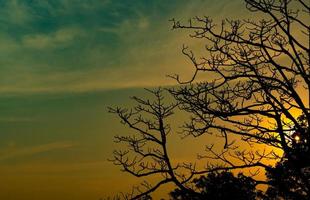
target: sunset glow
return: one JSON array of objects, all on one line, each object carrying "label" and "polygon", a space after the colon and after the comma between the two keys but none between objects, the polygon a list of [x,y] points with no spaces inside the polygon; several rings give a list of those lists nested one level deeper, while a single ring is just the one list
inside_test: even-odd
[{"label": "sunset glow", "polygon": [[[191,38],[190,31],[174,31],[171,27],[179,25],[176,19],[191,25],[191,18],[197,16],[209,16],[220,25],[222,19],[259,19],[260,15],[248,11],[243,0],[134,0],[130,1],[118,0],[0,0],[0,178],[0,200],[97,200],[106,198],[131,190],[132,186],[143,182],[127,173],[121,172],[121,165],[115,166],[111,161],[115,149],[129,146],[113,143],[115,135],[124,135],[135,134],[134,130],[124,126],[125,122],[113,114],[120,114],[107,107],[127,108],[128,113],[137,113],[141,108],[131,109],[135,104],[131,96],[150,97],[144,88],[151,89],[159,87],[171,88],[179,84],[172,76],[178,73],[180,82],[190,80],[195,74],[193,62],[181,53],[188,45],[198,58],[206,56],[206,38]],[[283,100],[281,95],[276,96],[275,101],[261,94],[261,98],[251,95],[236,103],[237,106],[250,104],[254,102],[255,106],[245,109],[240,116],[216,118],[210,117],[209,121],[220,124],[224,127],[212,127],[216,131],[197,137],[185,137],[183,124],[194,117],[183,110],[173,111],[173,117],[166,119],[171,126],[165,140],[158,143],[167,145],[167,150],[171,156],[171,164],[178,170],[179,164],[192,161],[197,169],[204,169],[210,159],[205,153],[208,145],[217,150],[226,148],[229,143],[257,150],[256,155],[267,152],[268,156],[259,160],[272,166],[284,155],[282,147],[289,148],[293,145],[307,143],[304,136],[291,124],[303,114],[295,102],[291,105],[284,101],[283,106],[292,115],[291,119],[280,113],[267,112],[274,107],[259,101],[275,102]],[[265,139],[272,141],[272,145],[265,147],[261,141],[252,145],[246,135],[227,135],[226,129],[240,128],[242,123],[249,123],[250,128],[242,130],[248,134],[260,134],[256,131],[273,130],[269,136],[259,135]],[[310,98],[305,85],[300,85],[296,90],[296,95],[301,97],[298,103],[309,105]],[[154,199],[165,197],[176,186],[170,183],[155,191]],[[199,83],[203,80],[209,80],[209,87],[217,77],[212,74],[198,74],[194,82]],[[250,176],[262,166],[252,166],[253,170],[232,169],[233,173],[237,175],[241,171]],[[278,131],[282,131],[289,143],[288,147],[275,144],[279,141]],[[284,66],[292,65],[285,56],[275,57]],[[256,113],[245,120],[244,113],[251,109],[258,109]],[[152,184],[166,175],[156,174],[155,178],[148,179]],[[223,110],[234,106],[224,102],[216,102],[223,106]],[[254,175],[260,180],[265,180],[266,176],[261,172]],[[153,128],[149,121],[140,116],[134,122],[141,120]],[[166,102],[176,103],[172,96],[165,97]],[[302,34],[296,26],[293,31],[300,38]],[[254,118],[266,110],[266,118]],[[271,55],[277,55],[277,51],[268,49]],[[277,128],[278,122],[283,123],[282,130]],[[232,157],[232,162],[241,163],[238,159]],[[208,99],[206,94],[205,101],[215,99],[216,95]],[[197,112],[196,115],[205,116],[205,112]],[[271,117],[277,116],[281,120],[277,121]],[[278,159],[267,159],[271,155]],[[305,130],[306,125],[298,129]],[[258,186],[266,191],[265,186]],[[197,124],[204,122],[198,120]]]}]

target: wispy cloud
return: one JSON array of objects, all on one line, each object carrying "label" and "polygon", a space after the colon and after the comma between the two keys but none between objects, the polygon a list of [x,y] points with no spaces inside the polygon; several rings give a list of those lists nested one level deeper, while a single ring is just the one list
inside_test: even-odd
[{"label": "wispy cloud", "polygon": [[[174,17],[186,21],[194,15],[204,14],[206,6],[208,11],[207,15],[221,15],[226,12],[225,5],[228,1],[221,1],[221,5],[215,0],[204,1],[200,0],[167,2],[162,0],[154,1],[142,1],[136,0],[133,4],[125,1],[93,0],[87,2],[80,0],[56,0],[52,2],[33,0],[31,4],[27,1],[13,0],[5,4],[6,9],[0,8],[0,19],[6,21],[5,26],[0,24],[0,52],[3,57],[0,61],[0,94],[8,94],[78,92],[135,87],[143,87],[175,84],[165,75],[176,73],[190,75],[193,69],[180,52],[180,47],[184,44],[201,45],[201,41],[189,41],[188,32],[183,31],[171,32],[171,24],[168,20]],[[10,13],[19,12],[15,19]]]},{"label": "wispy cloud", "polygon": [[2,161],[13,158],[17,158],[26,156],[30,156],[35,155],[41,153],[58,150],[61,150],[71,148],[77,145],[76,143],[70,142],[56,142],[52,143],[50,143],[39,145],[27,147],[19,148],[17,148],[14,144],[14,148],[11,148],[0,151],[0,161]]},{"label": "wispy cloud", "polygon": [[0,124],[1,122],[4,123],[19,122],[32,122],[36,120],[37,119],[32,118],[28,118],[16,117],[0,117]]},{"label": "wispy cloud", "polygon": [[80,29],[76,28],[72,28],[66,27],[67,28],[60,29],[54,32],[46,34],[37,34],[27,35],[23,37],[22,42],[24,46],[24,47],[40,49],[47,49],[59,47],[64,47],[68,45],[73,42],[76,37],[81,36],[83,35],[83,31]]}]

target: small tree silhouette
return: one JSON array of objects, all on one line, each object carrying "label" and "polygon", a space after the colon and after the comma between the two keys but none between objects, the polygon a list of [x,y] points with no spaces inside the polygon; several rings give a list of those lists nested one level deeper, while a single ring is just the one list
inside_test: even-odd
[{"label": "small tree silhouette", "polygon": [[241,173],[239,173],[236,178],[231,172],[223,171],[221,172],[214,172],[210,173],[206,176],[202,176],[198,178],[193,180],[195,184],[196,189],[201,193],[201,197],[194,197],[187,193],[181,190],[177,189],[171,193],[172,198],[176,200],[201,200],[205,199],[228,200],[234,199],[243,200],[254,200],[261,196],[262,196],[261,192],[256,190],[256,181],[249,177],[245,176]]}]

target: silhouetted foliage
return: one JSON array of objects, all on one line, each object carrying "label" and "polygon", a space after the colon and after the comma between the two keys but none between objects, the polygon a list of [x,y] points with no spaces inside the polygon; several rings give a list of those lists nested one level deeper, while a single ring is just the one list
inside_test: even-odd
[{"label": "silhouetted foliage", "polygon": [[295,200],[309,199],[308,192],[309,184],[309,171],[307,175],[302,171],[300,171],[300,168],[296,168],[293,163],[289,163],[291,162],[287,160],[286,161],[278,163],[275,167],[267,171],[267,175],[270,185],[266,193],[269,198],[274,199],[282,199],[280,198]]},{"label": "silhouetted foliage", "polygon": [[[137,195],[133,193],[120,193],[122,194],[117,194],[112,197],[108,197],[103,199],[102,198],[98,200],[127,200],[131,199]],[[138,200],[152,200],[153,198],[148,194],[144,195],[139,195],[141,196],[134,199]],[[135,192],[135,189],[133,189],[132,192]]]},{"label": "silhouetted foliage", "polygon": [[[186,198],[204,198],[204,189],[211,194],[217,193],[217,188],[209,182],[205,188],[200,186],[196,180],[206,180],[218,181],[226,178],[220,175],[222,171],[237,170],[248,170],[252,176],[253,185],[266,184],[268,188],[265,199],[310,199],[309,174],[310,160],[309,156],[310,140],[310,69],[309,62],[310,28],[309,23],[310,8],[309,1],[297,0],[245,0],[246,6],[249,11],[257,14],[258,19],[238,20],[225,19],[219,24],[214,23],[209,17],[195,17],[185,24],[173,19],[173,28],[192,31],[190,37],[197,39],[206,44],[203,58],[197,58],[192,50],[184,46],[182,52],[191,62],[194,67],[194,73],[191,79],[183,82],[177,74],[172,76],[181,86],[168,90],[177,103],[169,105],[164,104],[161,90],[150,91],[155,95],[155,101],[133,97],[138,105],[133,109],[111,108],[110,112],[117,114],[124,124],[136,131],[136,135],[130,136],[116,136],[116,142],[128,144],[126,151],[115,151],[113,161],[115,165],[120,165],[124,171],[138,177],[147,177],[154,176],[162,178],[153,185],[143,181],[142,187],[135,188],[136,194],[129,195],[129,199],[137,199],[154,191],[164,184],[173,183],[176,187],[177,193],[187,195]],[[202,152],[198,157],[198,161],[190,161],[183,163],[172,164],[170,158],[167,147],[167,135],[172,131],[166,119],[171,117],[175,108],[180,109],[189,113],[190,119],[183,127],[183,137],[189,136],[198,137],[202,135],[210,135],[222,137],[224,145],[220,151],[211,144],[207,145],[206,152]],[[261,172],[266,173],[267,177],[265,181],[255,180],[255,175]],[[195,162],[205,162],[205,168],[198,168]],[[241,177],[234,178],[230,177],[233,181],[238,181]],[[251,192],[253,188],[249,186],[247,190]],[[207,77],[204,81],[198,77]],[[240,187],[239,194],[244,189]],[[206,178],[197,178],[201,176]]]},{"label": "silhouetted foliage", "polygon": [[256,182],[251,178],[246,176],[241,173],[240,172],[236,178],[231,172],[222,171],[224,172],[214,172],[210,173],[206,176],[202,176],[198,178],[193,180],[195,184],[196,189],[201,193],[201,197],[194,197],[187,193],[179,189],[177,189],[170,194],[174,200],[215,200],[229,200],[233,199],[244,200],[255,200],[260,196],[261,192],[256,190]]},{"label": "silhouetted foliage", "polygon": [[[307,128],[307,124],[303,124],[303,133],[295,132],[294,134],[295,140],[292,144],[292,149],[289,153],[289,155],[284,154],[281,160],[274,167],[267,170],[266,173],[269,183],[268,189],[266,193],[269,198],[274,199],[282,199],[280,198],[296,200],[303,199],[309,199],[310,177],[310,156],[309,147],[307,143],[307,139],[302,137],[304,137],[304,132]],[[306,118],[303,116],[299,116],[298,121],[302,124]]]}]

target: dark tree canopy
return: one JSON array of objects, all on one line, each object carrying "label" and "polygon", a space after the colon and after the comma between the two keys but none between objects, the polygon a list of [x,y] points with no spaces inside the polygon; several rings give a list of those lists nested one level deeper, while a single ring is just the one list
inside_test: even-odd
[{"label": "dark tree canopy", "polygon": [[217,200],[229,200],[233,199],[244,200],[255,200],[261,193],[255,189],[256,183],[252,178],[245,176],[240,172],[236,178],[231,172],[221,171],[223,172],[214,172],[210,173],[206,176],[202,176],[198,178],[193,180],[197,189],[198,189],[202,196],[200,197],[193,197],[192,195],[185,192],[179,189],[177,189],[170,194],[174,200],[204,200],[202,199],[208,200],[208,199],[212,200],[216,199]]},{"label": "dark tree canopy", "polygon": [[[227,19],[218,24],[214,23],[209,17],[196,17],[185,23],[172,19],[173,29],[190,31],[192,39],[198,39],[205,44],[204,56],[198,59],[188,46],[183,47],[183,54],[191,61],[194,68],[193,78],[184,81],[177,75],[172,76],[180,85],[168,91],[175,98],[176,104],[164,105],[162,90],[151,91],[155,96],[154,103],[147,99],[134,98],[138,105],[132,110],[117,108],[109,110],[121,118],[122,122],[138,133],[133,136],[116,136],[117,142],[125,143],[130,146],[126,151],[114,151],[114,164],[122,166],[123,170],[137,177],[162,176],[161,180],[154,185],[143,183],[144,190],[136,189],[137,195],[130,195],[128,199],[137,199],[156,190],[161,186],[167,183],[174,183],[179,193],[203,199],[204,191],[216,193],[217,189],[209,180],[216,182],[227,178],[230,174],[222,171],[235,170],[249,170],[254,177],[246,180],[251,182],[247,191],[256,193],[250,185],[266,184],[268,188],[266,195],[271,199],[283,198],[288,199],[310,199],[310,159],[309,155],[310,141],[310,68],[309,64],[310,50],[310,2],[303,0],[245,0],[246,8],[251,12],[257,15],[259,20],[250,19],[246,20],[235,20]],[[170,158],[167,148],[167,134],[174,133],[166,122],[166,118],[171,117],[174,109],[180,109],[189,113],[190,118],[183,128],[183,136],[192,136],[197,137],[208,134],[222,137],[225,144],[220,152],[212,146],[207,146],[206,151],[199,156],[199,162],[205,162],[205,168],[199,169],[191,162],[174,165],[170,162]],[[253,179],[258,172],[266,173],[267,178],[264,182]],[[202,80],[198,78],[200,74],[205,74],[206,79]],[[232,139],[237,137],[239,137],[235,144]],[[197,180],[202,181],[204,185],[200,186]],[[230,179],[236,181],[243,177],[236,179],[230,176]]]}]

